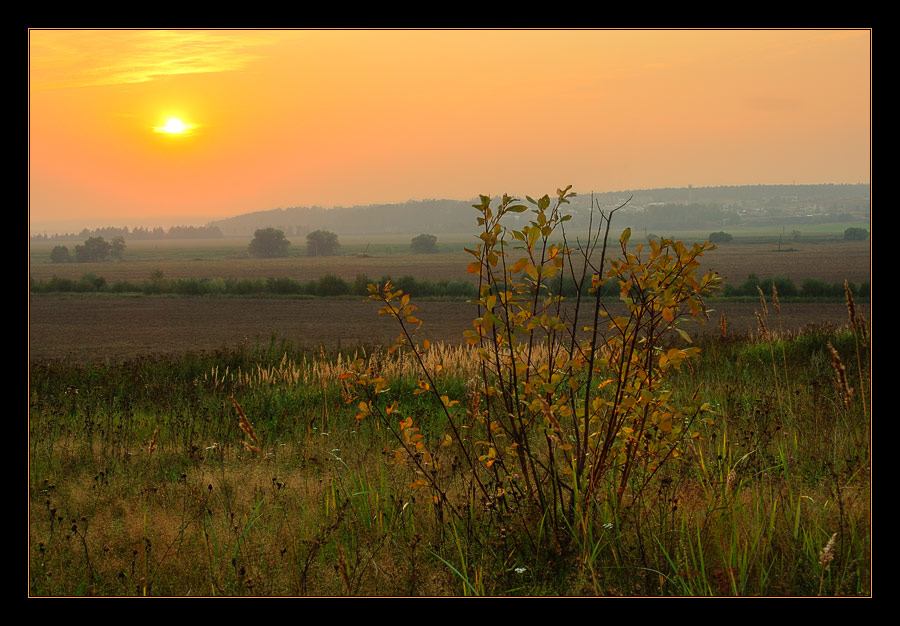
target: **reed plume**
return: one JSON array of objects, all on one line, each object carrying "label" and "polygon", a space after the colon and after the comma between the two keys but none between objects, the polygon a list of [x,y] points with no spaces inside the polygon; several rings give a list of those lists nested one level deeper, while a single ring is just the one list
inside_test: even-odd
[{"label": "reed plume", "polygon": [[867,347],[866,327],[863,315],[857,311],[851,288],[850,290],[849,282],[845,280],[844,284],[846,299],[846,304],[848,312],[849,324],[859,339],[860,343],[864,348]]},{"label": "reed plume", "polygon": [[768,317],[768,311],[766,303],[762,289],[757,284],[757,289],[759,293],[761,305],[764,315]]},{"label": "reed plume", "polygon": [[850,400],[854,392],[853,388],[848,385],[845,367],[841,361],[838,351],[833,346],[829,341],[827,345],[832,357],[832,367],[835,371],[837,378],[839,391],[842,393],[845,407],[849,409],[850,405]]},{"label": "reed plume", "polygon": [[824,567],[824,571],[828,571],[831,563],[834,559],[835,555],[835,544],[838,533],[834,533],[820,553],[819,558],[819,563]]},{"label": "reed plume", "polygon": [[756,314],[759,330],[761,336],[764,340],[768,340],[769,336],[769,332],[761,315],[757,310]]},{"label": "reed plume", "polygon": [[251,423],[244,412],[241,406],[232,395],[230,398],[240,417],[239,428],[246,434],[250,441],[244,440],[243,443],[246,449],[255,454],[262,454],[261,442],[256,433]]}]

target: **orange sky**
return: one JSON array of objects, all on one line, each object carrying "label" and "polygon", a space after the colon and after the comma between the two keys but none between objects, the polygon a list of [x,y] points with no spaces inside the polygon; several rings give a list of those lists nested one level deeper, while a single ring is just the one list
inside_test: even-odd
[{"label": "orange sky", "polygon": [[[33,231],[67,227],[196,224],[245,212],[298,205],[334,206],[433,198],[467,199],[483,194],[543,195],[570,183],[577,192],[712,185],[869,182],[871,174],[871,32],[867,30],[523,30],[502,31],[276,30],[37,30],[30,31],[30,218]],[[193,126],[186,135],[153,132],[174,116]]]}]

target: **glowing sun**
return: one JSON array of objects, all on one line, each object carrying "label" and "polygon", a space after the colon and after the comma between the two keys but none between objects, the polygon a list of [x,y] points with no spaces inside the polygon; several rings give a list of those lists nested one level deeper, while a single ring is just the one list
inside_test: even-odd
[{"label": "glowing sun", "polygon": [[154,132],[177,135],[188,134],[193,127],[194,126],[184,123],[181,119],[172,117],[168,119],[165,124],[166,125],[154,127]]}]

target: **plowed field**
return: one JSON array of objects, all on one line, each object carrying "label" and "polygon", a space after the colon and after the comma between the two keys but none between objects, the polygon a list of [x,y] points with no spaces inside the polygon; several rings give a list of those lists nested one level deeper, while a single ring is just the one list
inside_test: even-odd
[{"label": "plowed field", "polygon": [[[308,300],[228,298],[63,296],[41,296],[30,298],[29,317],[29,359],[66,358],[84,361],[128,359],[143,355],[158,355],[210,351],[243,343],[268,342],[272,336],[311,347],[350,348],[361,344],[390,343],[400,331],[395,321],[377,314],[377,305],[357,300]],[[474,310],[472,305],[461,302],[420,302],[419,316],[425,323],[420,334],[432,341],[462,343],[462,332],[471,326]],[[784,303],[779,317],[769,303],[769,329],[796,330],[808,324],[825,323],[846,324],[847,309],[840,303]],[[726,312],[729,333],[745,334],[756,331],[758,302],[715,304],[710,324],[685,326],[690,332],[718,332],[719,313]],[[868,316],[868,306],[859,306],[862,312]]]}]

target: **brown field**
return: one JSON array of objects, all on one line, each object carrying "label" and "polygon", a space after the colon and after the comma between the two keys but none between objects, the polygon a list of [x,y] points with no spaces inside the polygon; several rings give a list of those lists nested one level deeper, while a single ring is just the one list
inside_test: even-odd
[{"label": "brown field", "polygon": [[[392,321],[376,314],[377,306],[354,299],[334,300],[144,297],[116,297],[73,295],[32,295],[29,308],[29,358],[121,359],[146,354],[169,354],[186,350],[201,351],[277,337],[313,347],[391,342],[399,331]],[[55,275],[75,279],[88,272],[104,277],[110,285],[119,279],[142,283],[157,268],[168,278],[250,278],[289,277],[299,281],[313,280],[330,273],[350,280],[363,273],[374,281],[386,274],[396,278],[408,274],[423,280],[474,278],[464,270],[472,257],[463,251],[429,255],[397,254],[366,257],[343,256],[324,258],[166,260],[87,264],[34,264],[29,267],[30,277],[44,281]],[[705,257],[703,267],[714,269],[737,285],[753,272],[762,278],[784,274],[801,287],[803,279],[816,278],[832,283],[848,279],[858,284],[871,280],[869,241],[810,244],[793,244],[798,250],[778,253],[772,244],[725,244]],[[472,326],[473,306],[460,302],[422,302],[420,311],[429,340],[460,343],[462,331]],[[845,323],[846,311],[841,303],[807,304],[787,304],[779,323],[786,330],[795,330],[811,322]],[[732,332],[744,333],[756,331],[755,303],[729,303],[716,306],[715,320],[725,310]],[[780,320],[773,318],[770,324],[777,328]]]},{"label": "brown field", "polygon": [[423,255],[402,254],[368,258],[345,256],[306,258],[302,257],[266,259],[167,260],[113,263],[49,264],[31,265],[29,274],[36,280],[46,280],[54,276],[77,279],[86,273],[93,273],[106,279],[109,284],[119,280],[142,282],[158,269],[169,279],[198,278],[212,278],[259,279],[288,277],[301,282],[317,279],[326,274],[333,274],[350,281],[360,274],[364,274],[375,280],[386,274],[396,278],[409,273],[420,279],[457,279],[466,277],[467,253],[463,253]]},{"label": "brown field", "polygon": [[[400,330],[393,319],[377,315],[375,304],[358,300],[302,300],[290,299],[66,296],[43,295],[31,297],[29,315],[29,359],[67,358],[84,361],[127,359],[144,355],[171,355],[188,351],[201,352],[258,341],[267,344],[272,336],[312,348],[322,346],[328,349],[392,342]],[[472,305],[461,302],[421,302],[419,313],[424,322],[420,337],[436,342],[462,343],[462,331],[470,328],[474,310]],[[808,324],[825,323],[846,324],[848,312],[842,303],[783,303],[781,316],[777,315],[769,302],[769,330],[796,330]],[[686,327],[690,332],[717,332],[720,312],[727,314],[729,333],[756,333],[758,303],[729,302],[714,305],[711,324]],[[867,316],[870,307],[861,304],[860,311]]]},{"label": "brown field", "polygon": [[[93,273],[106,279],[109,284],[119,280],[141,282],[157,269],[162,271],[166,278],[272,278],[289,277],[299,281],[309,281],[330,273],[351,281],[358,274],[364,274],[374,280],[386,274],[396,278],[409,273],[419,279],[459,279],[468,277],[465,268],[473,257],[461,251],[429,255],[397,254],[364,257],[344,256],[311,258],[299,257],[280,259],[226,259],[127,261],[119,263],[64,264],[36,263],[29,266],[29,275],[36,280],[47,280],[55,276],[76,279],[87,273]],[[805,279],[817,278],[830,283],[850,280],[857,284],[869,281],[871,274],[869,241],[851,242],[792,244],[797,250],[778,252],[775,244],[724,244],[704,257],[703,269],[712,268],[734,284],[742,282],[753,272],[762,278],[783,275],[793,280],[799,288]]]}]

